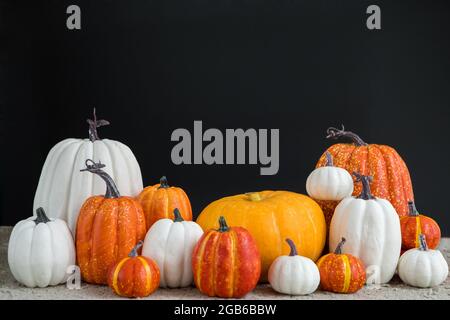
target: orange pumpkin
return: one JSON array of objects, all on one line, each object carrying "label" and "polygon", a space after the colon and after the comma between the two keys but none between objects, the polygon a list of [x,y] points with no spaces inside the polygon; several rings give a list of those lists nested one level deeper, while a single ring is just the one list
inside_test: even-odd
[{"label": "orange pumpkin", "polygon": [[144,188],[137,198],[144,210],[147,231],[157,220],[167,218],[173,220],[174,218],[173,212],[176,207],[178,208],[184,221],[192,221],[192,210],[190,201],[184,190],[178,187],[169,186],[166,177],[164,176],[160,179],[160,183],[155,185]]},{"label": "orange pumpkin", "polygon": [[[342,137],[349,138],[354,142],[350,144],[346,143],[333,144],[327,151],[333,156],[334,161],[334,165],[346,169],[349,173],[358,172],[363,175],[372,176],[371,190],[373,195],[377,197],[389,200],[396,210],[399,216],[404,216],[408,214],[408,201],[414,198],[412,185],[409,172],[405,163],[395,149],[386,145],[368,144],[363,141],[359,136],[352,132],[329,127],[327,138],[332,138],[334,139]],[[326,151],[318,161],[316,167],[326,166]],[[361,184],[355,184],[353,195],[360,195],[362,186]]]},{"label": "orange pumpkin", "polygon": [[243,296],[255,288],[260,276],[261,268],[261,262],[259,252],[256,243],[248,231],[241,227],[233,227],[229,228],[226,223],[225,218],[221,216],[219,219],[220,226],[218,230],[211,229],[204,233],[194,249],[192,257],[192,262],[195,284],[202,293],[211,296],[216,296],[224,298],[238,298]]},{"label": "orange pumpkin", "polygon": [[144,244],[141,240],[132,250],[127,257],[112,266],[108,273],[108,284],[115,294],[126,297],[145,297],[151,294],[159,287],[160,279],[160,272],[158,266],[155,261],[147,257],[142,256],[138,256],[137,250]]},{"label": "orange pumpkin", "polygon": [[87,199],[81,208],[77,222],[76,237],[76,248],[77,258],[83,280],[89,283],[102,284],[107,284],[107,272],[111,265],[126,257],[137,242],[144,239],[146,231],[144,214],[141,205],[133,197],[121,196],[112,178],[101,169],[106,166],[91,160],[86,160],[86,168],[80,171],[88,171],[98,175],[106,182],[106,196],[93,196]]},{"label": "orange pumpkin", "polygon": [[441,233],[440,228],[436,221],[429,217],[424,215],[419,214],[417,210],[413,201],[408,202],[409,207],[409,211],[408,216],[402,217],[400,221],[402,237],[402,249],[406,250],[420,247],[419,235],[424,234],[427,240],[427,244],[430,249],[435,249],[438,247],[441,237]]},{"label": "orange pumpkin", "polygon": [[342,254],[342,247],[346,240],[342,237],[342,241],[338,245],[334,253],[330,253],[320,258],[317,263],[320,274],[320,284],[322,290],[340,293],[354,293],[363,287],[366,281],[366,276],[365,267],[362,261],[356,257],[350,254]]}]

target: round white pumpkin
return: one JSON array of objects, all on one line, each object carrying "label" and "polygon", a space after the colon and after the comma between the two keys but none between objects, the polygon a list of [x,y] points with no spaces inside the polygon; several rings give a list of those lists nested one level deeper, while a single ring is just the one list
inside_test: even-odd
[{"label": "round white pumpkin", "polygon": [[41,206],[46,208],[50,217],[66,220],[71,231],[75,236],[76,223],[80,209],[85,200],[91,196],[104,193],[105,187],[103,180],[95,175],[80,174],[80,169],[84,168],[85,160],[89,158],[106,165],[105,171],[110,175],[123,195],[137,196],[143,187],[141,172],[138,162],[130,149],[125,145],[117,141],[106,139],[100,140],[96,131],[97,127],[109,124],[104,120],[96,120],[94,110],[94,120],[88,120],[89,126],[89,139],[79,139],[69,138],[58,143],[50,150],[43,167],[34,199],[34,210]]},{"label": "round white pumpkin", "polygon": [[200,238],[203,234],[203,230],[197,223],[190,221],[184,221],[178,209],[174,210],[175,219],[161,219],[154,223],[147,233],[143,244],[142,255],[155,260],[160,270],[160,287],[177,288],[190,286],[193,282],[192,261],[192,254],[195,246]]},{"label": "round white pumpkin", "polygon": [[326,152],[327,161],[326,166],[317,168],[307,177],[306,188],[308,195],[314,199],[320,200],[339,201],[346,197],[351,196],[353,192],[354,186],[353,179],[346,169],[333,166],[333,161],[330,153]]},{"label": "round white pumpkin", "polygon": [[424,235],[420,235],[420,247],[408,250],[400,258],[398,268],[398,274],[403,282],[411,286],[425,288],[433,287],[442,283],[447,279],[448,273],[448,264],[440,251],[436,250],[428,249]]},{"label": "round white pumpkin", "polygon": [[55,285],[66,282],[68,276],[67,269],[70,266],[75,265],[75,249],[72,236],[66,222],[59,219],[49,220],[41,207],[36,210],[37,215],[21,221],[16,224],[11,234],[8,247],[8,261],[11,272],[16,280],[28,287],[46,287],[50,285]]},{"label": "round white pumpkin", "polygon": [[320,273],[315,263],[307,257],[299,256],[292,240],[286,239],[291,248],[290,256],[280,256],[276,258],[269,268],[268,277],[269,282],[274,290],[283,294],[296,295],[305,295],[313,293],[318,287],[320,283]]},{"label": "round white pumpkin", "polygon": [[401,246],[401,235],[399,218],[392,204],[387,200],[373,197],[370,192],[370,177],[357,175],[357,181],[362,181],[363,185],[363,189],[361,195],[357,197],[347,197],[340,202],[336,208],[332,218],[330,228],[329,245],[330,251],[335,249],[343,237],[347,239],[346,245],[342,252],[351,254],[361,259],[366,267],[367,279],[366,283],[371,284],[381,284],[389,282],[395,273],[400,254]]}]

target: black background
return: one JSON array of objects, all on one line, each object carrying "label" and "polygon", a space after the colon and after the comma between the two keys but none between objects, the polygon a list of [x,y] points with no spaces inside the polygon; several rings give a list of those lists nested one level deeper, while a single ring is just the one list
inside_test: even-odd
[{"label": "black background", "polygon": [[[167,175],[170,183],[182,186],[189,194],[196,215],[208,203],[222,196],[265,189],[285,189],[305,193],[305,179],[320,155],[332,143],[324,138],[327,127],[344,124],[368,142],[392,145],[401,154],[410,169],[418,210],[439,221],[444,235],[450,236],[449,190],[450,58],[449,28],[450,5],[444,1],[305,1],[301,0],[239,1],[77,1],[56,1],[17,2],[0,2],[1,42],[0,46],[1,162],[1,206],[0,225],[11,225],[32,214],[33,197],[46,155],[55,143],[69,137],[87,137],[86,120],[95,105],[99,117],[110,120],[113,125],[99,129],[99,136],[119,140],[131,148],[140,163],[145,185],[154,184],[162,174]],[[259,165],[210,166],[204,165],[173,165],[170,158],[172,130],[179,128],[193,129],[193,120],[202,120],[204,128],[280,128],[280,170],[275,176],[259,176]],[[371,4],[379,4],[382,14],[382,30],[369,31],[366,27],[366,7]],[[66,28],[66,7],[74,3],[81,7],[82,30],[71,31]]]}]

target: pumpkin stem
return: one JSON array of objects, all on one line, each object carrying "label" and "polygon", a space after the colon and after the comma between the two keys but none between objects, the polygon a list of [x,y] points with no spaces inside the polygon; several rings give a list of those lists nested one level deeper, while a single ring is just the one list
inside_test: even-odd
[{"label": "pumpkin stem", "polygon": [[426,242],[426,238],[424,234],[420,234],[419,237],[420,247],[419,245],[419,250],[423,251],[427,251],[428,249],[427,243]]},{"label": "pumpkin stem", "polygon": [[331,168],[334,164],[333,163],[333,158],[330,152],[328,151],[325,152],[326,157],[326,161],[325,166],[331,166]]},{"label": "pumpkin stem", "polygon": [[105,120],[97,120],[96,115],[96,110],[94,107],[93,112],[93,120],[91,119],[87,119],[87,122],[89,126],[89,138],[91,142],[93,142],[100,139],[97,132],[97,128],[103,126],[109,125],[110,124],[109,121]]},{"label": "pumpkin stem", "polygon": [[163,189],[168,188],[169,188],[169,186],[166,176],[164,176],[160,178],[160,187],[159,185],[158,189],[165,188]]},{"label": "pumpkin stem", "polygon": [[415,217],[419,215],[418,211],[417,210],[414,202],[412,201],[408,201],[408,206],[409,210],[408,215],[411,216]]},{"label": "pumpkin stem", "polygon": [[139,256],[137,252],[142,245],[143,245],[143,241],[141,239],[133,248],[129,254],[127,255],[132,258]]},{"label": "pumpkin stem", "polygon": [[343,237],[342,236],[341,240],[337,246],[334,252],[336,254],[342,254],[342,248],[344,244],[346,241],[347,240]]},{"label": "pumpkin stem", "polygon": [[174,211],[174,222],[180,222],[184,221],[184,220],[178,208],[175,208]]},{"label": "pumpkin stem", "polygon": [[361,194],[356,198],[366,200],[375,199],[375,197],[371,194],[370,185],[373,179],[372,176],[366,176],[356,172],[353,172],[353,174],[356,178],[356,182],[361,182],[362,184],[362,189]]},{"label": "pumpkin stem", "polygon": [[259,192],[249,192],[245,194],[248,196],[248,197],[250,201],[258,201],[262,200],[262,198]]},{"label": "pumpkin stem", "polygon": [[367,146],[368,144],[361,139],[358,135],[350,131],[345,131],[345,129],[343,125],[342,124],[342,129],[338,129],[333,127],[328,128],[327,130],[327,134],[326,138],[330,138],[335,139],[342,137],[346,137],[351,139],[357,146]]},{"label": "pumpkin stem", "polygon": [[229,230],[229,226],[228,228],[225,218],[222,216],[220,216],[219,221],[219,227],[218,231],[221,232],[227,232]]},{"label": "pumpkin stem", "polygon": [[120,194],[115,183],[111,177],[111,176],[106,173],[106,172],[101,169],[105,167],[105,165],[100,162],[96,163],[92,160],[88,158],[85,162],[86,168],[80,170],[81,172],[86,171],[96,174],[102,178],[105,181],[106,185],[106,189],[105,198],[119,198]]},{"label": "pumpkin stem", "polygon": [[289,256],[294,256],[298,255],[296,247],[294,243],[291,239],[287,238],[286,241],[290,247],[290,252]]},{"label": "pumpkin stem", "polygon": [[35,220],[34,221],[36,225],[40,223],[46,223],[50,221],[51,221],[47,216],[45,213],[44,209],[41,207],[40,207],[36,209],[36,216],[37,216]]}]

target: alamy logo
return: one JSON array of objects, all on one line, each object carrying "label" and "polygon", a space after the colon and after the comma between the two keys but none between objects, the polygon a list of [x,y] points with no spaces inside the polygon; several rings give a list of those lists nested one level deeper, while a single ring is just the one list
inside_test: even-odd
[{"label": "alamy logo", "polygon": [[[179,142],[173,148],[171,154],[172,162],[177,165],[186,164],[204,164],[211,165],[215,164],[220,165],[245,164],[248,157],[248,164],[254,165],[259,163],[261,165],[260,172],[261,175],[275,175],[279,169],[279,129],[255,129],[251,128],[244,131],[243,129],[225,129],[225,136],[219,129],[211,128],[203,132],[203,126],[202,121],[194,121],[194,133],[193,138],[189,130],[182,128],[175,129],[171,136],[171,141]],[[269,150],[269,134],[270,136],[270,153]],[[207,142],[205,146],[202,143]]]}]

